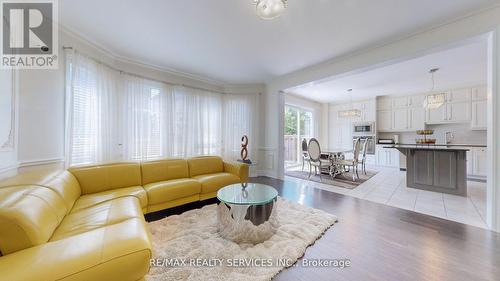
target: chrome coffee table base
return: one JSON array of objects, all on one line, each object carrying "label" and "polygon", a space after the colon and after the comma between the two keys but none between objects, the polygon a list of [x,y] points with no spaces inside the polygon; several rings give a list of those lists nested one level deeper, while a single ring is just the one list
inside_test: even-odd
[{"label": "chrome coffee table base", "polygon": [[237,243],[245,243],[256,244],[264,242],[274,235],[278,227],[277,212],[277,197],[268,203],[261,205],[250,205],[230,204],[222,202],[218,205],[218,212],[219,232],[222,237]]}]

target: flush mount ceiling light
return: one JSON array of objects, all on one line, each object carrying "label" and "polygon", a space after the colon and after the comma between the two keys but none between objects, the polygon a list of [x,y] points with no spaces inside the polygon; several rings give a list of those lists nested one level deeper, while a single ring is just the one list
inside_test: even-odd
[{"label": "flush mount ceiling light", "polygon": [[350,109],[338,111],[338,116],[341,118],[354,118],[359,117],[361,116],[361,112],[359,109],[355,109],[352,102],[352,89],[348,89],[347,91],[350,96]]},{"label": "flush mount ceiling light", "polygon": [[431,73],[432,87],[430,93],[425,99],[424,102],[424,107],[427,109],[436,109],[444,105],[446,97],[446,93],[434,93],[435,85],[435,80],[434,76],[437,71],[439,71],[439,68],[434,68],[429,71],[430,75]]},{"label": "flush mount ceiling light", "polygon": [[256,14],[261,18],[266,20],[270,20],[279,17],[284,10],[286,9],[287,5],[287,0],[254,0],[253,2],[256,8]]}]

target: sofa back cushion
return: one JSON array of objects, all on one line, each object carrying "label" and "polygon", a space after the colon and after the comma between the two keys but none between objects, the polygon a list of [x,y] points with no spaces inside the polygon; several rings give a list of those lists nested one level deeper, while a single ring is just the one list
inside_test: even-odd
[{"label": "sofa back cushion", "polygon": [[61,222],[66,214],[66,208],[65,203],[57,193],[50,189],[45,187],[32,185],[26,185],[22,186],[17,186],[0,188],[0,250],[4,255],[45,243],[49,240],[55,230]]},{"label": "sofa back cushion", "polygon": [[80,197],[81,193],[81,189],[77,179],[74,175],[67,171],[64,171],[60,173],[50,177],[39,184],[51,189],[59,195],[64,202],[68,214],[70,212],[76,200]]},{"label": "sofa back cushion", "polygon": [[70,167],[69,171],[75,176],[79,183],[82,194],[88,194],[100,192],[119,188],[137,186],[141,186],[141,169],[139,163],[114,163],[110,164],[78,167]]},{"label": "sofa back cushion", "polygon": [[214,156],[203,156],[201,157],[196,157],[188,159],[189,171],[190,177],[207,174],[219,173],[224,171],[223,161],[220,157]]},{"label": "sofa back cushion", "polygon": [[142,176],[142,184],[145,185],[151,183],[170,180],[175,179],[185,178],[189,178],[189,173],[187,160],[181,159],[168,159],[156,161],[144,162],[141,164]]}]

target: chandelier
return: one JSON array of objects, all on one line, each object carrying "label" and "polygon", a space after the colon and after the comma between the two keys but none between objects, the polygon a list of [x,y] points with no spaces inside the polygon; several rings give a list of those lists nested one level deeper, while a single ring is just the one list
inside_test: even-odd
[{"label": "chandelier", "polygon": [[435,73],[440,69],[438,68],[434,68],[429,71],[430,75],[431,73],[432,86],[431,90],[431,94],[426,97],[424,101],[424,107],[427,109],[436,109],[440,107],[445,103],[446,95],[445,93],[433,93],[435,88],[435,81],[434,77]]},{"label": "chandelier", "polygon": [[287,5],[287,0],[253,0],[253,2],[256,8],[256,14],[261,18],[266,20],[270,20],[279,17],[284,10],[286,9]]},{"label": "chandelier", "polygon": [[361,115],[361,110],[357,109],[354,108],[352,101],[352,94],[351,94],[353,90],[351,89],[347,89],[349,95],[350,93],[350,109],[338,111],[338,116],[341,118],[353,118],[360,117]]}]

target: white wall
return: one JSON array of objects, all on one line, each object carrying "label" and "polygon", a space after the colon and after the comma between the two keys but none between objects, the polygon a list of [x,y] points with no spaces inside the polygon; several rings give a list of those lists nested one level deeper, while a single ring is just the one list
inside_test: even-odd
[{"label": "white wall", "polygon": [[[14,98],[14,130],[13,134],[14,140],[14,147],[0,150],[0,173],[4,172],[8,172],[14,168],[18,165],[18,125],[19,115],[18,104],[19,100],[18,87],[18,76],[17,72],[14,72],[13,90]],[[0,120],[10,123],[12,123],[12,120]],[[2,139],[0,145],[3,145],[3,142],[7,140]],[[7,114],[11,115],[11,111]],[[11,94],[9,93],[1,93],[4,94]],[[9,109],[12,110],[12,109],[9,105]],[[6,69],[1,71],[7,71]],[[9,123],[9,128],[11,126]]]}]

